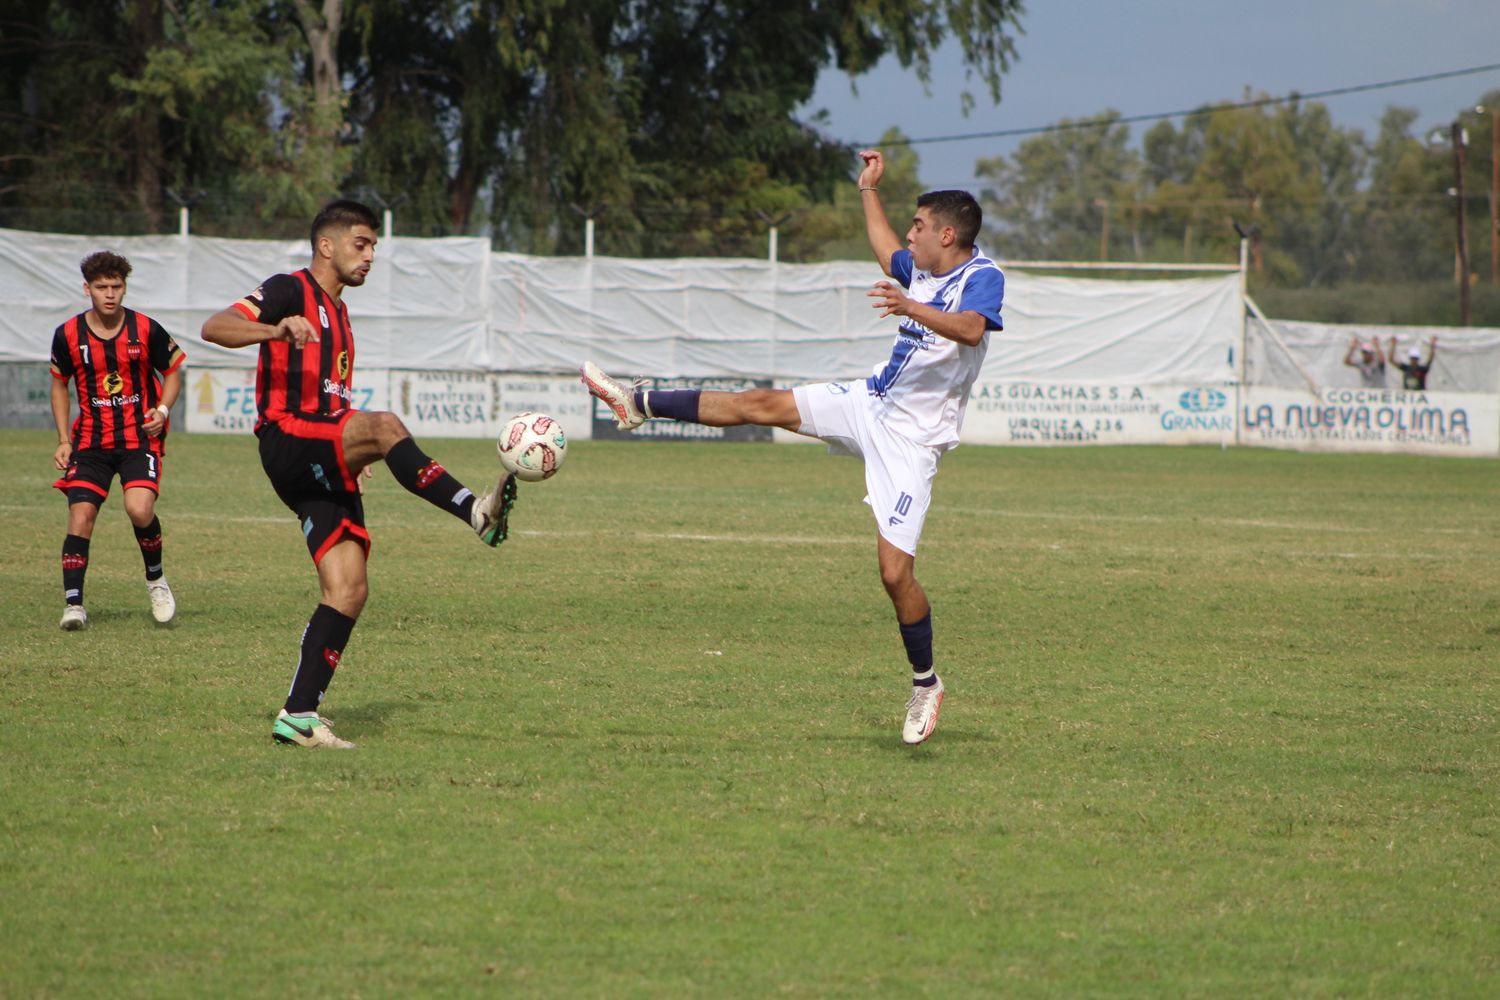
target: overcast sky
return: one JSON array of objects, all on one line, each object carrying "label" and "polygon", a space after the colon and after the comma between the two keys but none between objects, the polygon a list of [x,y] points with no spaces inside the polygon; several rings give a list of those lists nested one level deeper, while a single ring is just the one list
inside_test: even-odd
[{"label": "overcast sky", "polygon": [[[913,73],[888,60],[857,81],[858,95],[852,95],[847,75],[826,71],[804,113],[823,107],[830,112],[829,133],[847,142],[873,141],[894,124],[914,139],[1041,126],[1066,118],[1087,118],[1111,107],[1126,116],[1192,109],[1206,102],[1243,100],[1248,87],[1255,94],[1312,93],[1500,63],[1500,0],[1027,0],[1016,61],[1003,79],[1001,104],[993,106],[981,84],[968,83],[977,107],[965,118],[958,95],[966,87],[961,62],[946,50],[935,62],[928,95]],[[1422,131],[1448,123],[1486,91],[1500,90],[1500,69],[1472,75],[1321,99],[1338,125],[1360,129],[1373,139],[1383,110],[1392,104],[1417,109]],[[1014,152],[1020,138],[917,144],[922,182],[932,188],[973,186],[976,159]],[[1138,143],[1149,123],[1131,125],[1131,138]]]}]

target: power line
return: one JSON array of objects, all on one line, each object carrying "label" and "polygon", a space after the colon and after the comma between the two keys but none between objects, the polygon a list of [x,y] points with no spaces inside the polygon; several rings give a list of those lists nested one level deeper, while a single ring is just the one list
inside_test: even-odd
[{"label": "power line", "polygon": [[1210,114],[1218,111],[1246,109],[1404,86],[1500,70],[1500,63],[1496,63],[1425,75],[1304,93],[1294,91],[1284,96],[1268,97],[1235,103],[1213,105],[1187,110],[1143,114],[1119,117],[1099,117],[1050,125],[1007,129],[973,133],[856,144],[862,147],[912,145],[1043,134],[1069,130]]}]

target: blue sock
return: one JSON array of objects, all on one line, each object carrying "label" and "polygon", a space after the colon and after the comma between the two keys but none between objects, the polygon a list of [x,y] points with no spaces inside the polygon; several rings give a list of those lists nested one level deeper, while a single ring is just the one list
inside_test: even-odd
[{"label": "blue sock", "polygon": [[931,610],[917,622],[909,624],[898,624],[913,672],[913,684],[920,686],[929,686],[936,683],[936,676],[933,666]]},{"label": "blue sock", "polygon": [[701,390],[691,389],[673,390],[636,390],[636,407],[651,417],[698,423]]}]

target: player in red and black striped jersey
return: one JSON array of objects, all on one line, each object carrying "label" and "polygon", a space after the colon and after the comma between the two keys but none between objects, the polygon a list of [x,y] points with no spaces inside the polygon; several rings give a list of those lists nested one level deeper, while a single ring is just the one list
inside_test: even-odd
[{"label": "player in red and black striped jersey", "polygon": [[409,491],[464,521],[491,547],[504,540],[516,490],[514,476],[503,476],[493,492],[478,498],[420,449],[395,413],[358,411],[350,408],[355,344],[341,292],[364,283],[372,264],[377,240],[375,215],[362,203],[340,200],[327,205],[312,222],[312,263],[300,272],[273,276],[243,299],[208,319],[201,333],[206,341],[233,349],[258,345],[256,433],[263,467],[280,499],[296,514],[319,577],[322,599],[303,632],[299,662],[288,697],[273,727],[273,738],[282,744],[347,748],[353,745],[334,735],[317,711],[368,595],[367,562],[371,542],[365,527],[360,482],[375,462],[384,461],[398,482]]},{"label": "player in red and black striped jersey", "polygon": [[[121,481],[126,512],[132,522],[145,565],[148,594],[156,621],[167,624],[175,615],[175,599],[162,571],[162,531],[154,509],[163,473],[163,458],[170,408],[181,391],[184,353],[156,320],[123,306],[131,265],[123,256],[102,250],[80,262],[91,307],[56,328],[51,349],[51,406],[59,438],[53,462],[63,475],[53,484],[68,497],[69,521],[62,552],[65,611],[60,624],[64,630],[80,630],[88,625],[82,597],[90,544],[98,513],[117,474]],[[79,414],[69,425],[69,383],[76,387]]]}]

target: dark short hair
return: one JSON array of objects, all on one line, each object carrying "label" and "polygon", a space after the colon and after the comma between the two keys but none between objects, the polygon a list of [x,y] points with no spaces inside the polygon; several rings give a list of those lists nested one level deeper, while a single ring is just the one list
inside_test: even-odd
[{"label": "dark short hair", "polygon": [[378,221],[373,211],[362,203],[347,199],[340,199],[326,205],[317,215],[312,222],[310,235],[313,252],[317,251],[317,242],[320,236],[330,229],[347,229],[357,225],[363,225],[375,231],[378,227]]},{"label": "dark short hair", "polygon": [[954,227],[957,245],[965,249],[973,246],[982,225],[982,211],[977,201],[967,192],[959,190],[928,191],[917,198],[917,208],[930,208],[933,217],[938,221]]},{"label": "dark short hair", "polygon": [[117,277],[123,281],[127,279],[133,269],[127,258],[111,251],[101,250],[86,256],[80,263],[80,270],[87,284],[104,277]]}]

